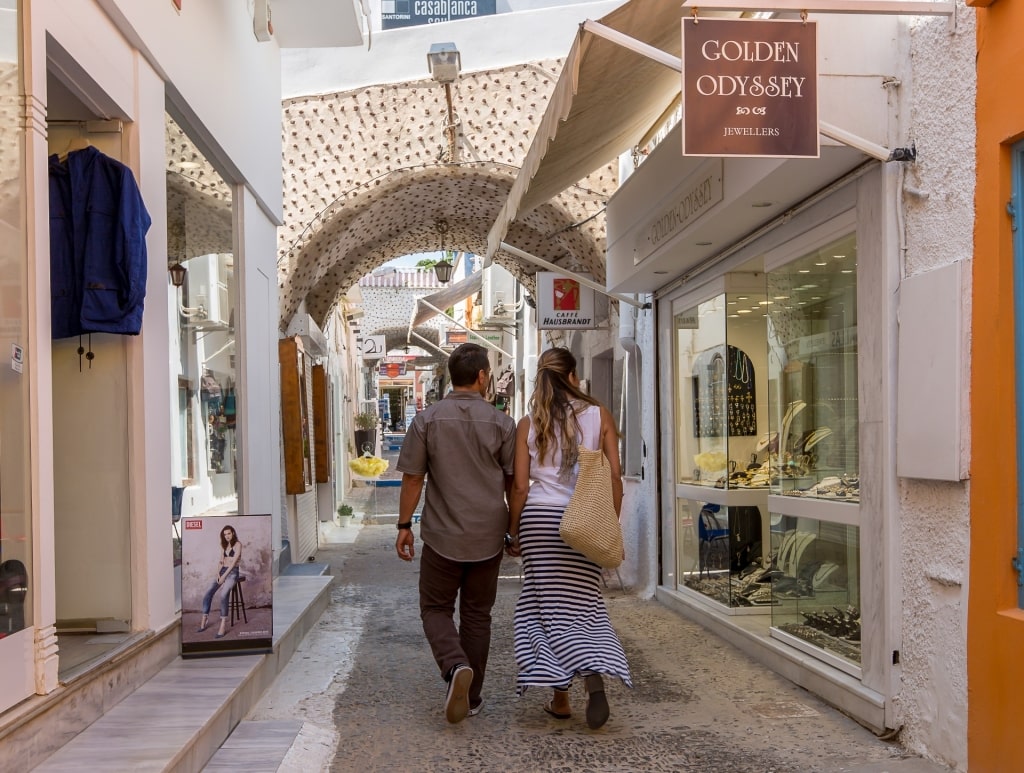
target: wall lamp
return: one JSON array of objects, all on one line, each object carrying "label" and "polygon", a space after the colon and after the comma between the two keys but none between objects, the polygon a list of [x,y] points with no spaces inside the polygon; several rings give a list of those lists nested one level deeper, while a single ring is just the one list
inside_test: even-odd
[{"label": "wall lamp", "polygon": [[432,44],[427,54],[428,66],[432,79],[445,87],[447,110],[447,119],[445,130],[449,147],[449,162],[455,162],[455,147],[456,133],[453,109],[451,86],[458,76],[461,70],[461,56],[454,43],[447,42]]},{"label": "wall lamp", "polygon": [[449,224],[444,218],[437,218],[435,221],[435,228],[438,232],[440,237],[440,249],[442,253],[442,259],[434,264],[433,268],[439,282],[445,284],[450,281],[454,266],[448,261],[445,249],[445,238],[449,229]]},{"label": "wall lamp", "polygon": [[427,55],[428,65],[432,79],[441,84],[449,84],[455,81],[461,70],[461,55],[453,42],[432,44]]},{"label": "wall lamp", "polygon": [[168,271],[172,285],[176,288],[180,288],[183,286],[186,276],[187,270],[179,261],[177,263],[169,267]]}]

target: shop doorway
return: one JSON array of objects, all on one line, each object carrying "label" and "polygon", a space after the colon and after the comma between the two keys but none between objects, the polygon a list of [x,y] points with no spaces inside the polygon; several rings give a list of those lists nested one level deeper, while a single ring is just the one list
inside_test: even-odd
[{"label": "shop doorway", "polygon": [[[132,622],[131,543],[128,456],[129,381],[126,337],[118,335],[95,333],[52,340],[52,379],[56,622],[59,644],[59,679],[65,683],[129,639]],[[48,52],[48,151],[64,164],[68,154],[93,149],[118,161],[123,155],[122,123],[99,87],[55,45]],[[67,278],[60,272],[51,272],[51,293],[57,293]]]}]

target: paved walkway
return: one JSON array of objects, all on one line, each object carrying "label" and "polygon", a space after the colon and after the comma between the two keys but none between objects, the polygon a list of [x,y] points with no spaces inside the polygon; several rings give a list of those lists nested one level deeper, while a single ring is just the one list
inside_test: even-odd
[{"label": "paved walkway", "polygon": [[547,691],[531,690],[521,699],[515,698],[511,618],[520,586],[519,563],[506,558],[494,616],[494,634],[482,713],[455,726],[445,723],[442,708],[444,688],[422,634],[417,605],[418,560],[408,565],[395,557],[393,524],[329,528],[330,543],[317,557],[330,563],[336,576],[329,607],[249,719],[269,721],[302,720],[302,727],[279,769],[283,771],[489,771],[689,771],[712,772],[933,773],[946,769],[903,754],[899,745],[885,742],[808,693],[754,663],[734,648],[653,601],[644,602],[615,587],[607,591],[607,604],[630,661],[636,688],[629,690],[617,683],[607,686],[612,718],[602,730],[590,731],[585,724],[582,686],[573,687],[574,717],[565,721],[554,720],[541,710]]}]

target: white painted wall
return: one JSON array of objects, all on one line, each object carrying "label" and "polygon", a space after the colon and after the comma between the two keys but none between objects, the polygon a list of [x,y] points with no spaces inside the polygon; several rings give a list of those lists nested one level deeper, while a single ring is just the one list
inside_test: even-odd
[{"label": "white painted wall", "polygon": [[374,31],[369,49],[289,49],[282,52],[282,90],[284,98],[351,90],[372,84],[418,80],[429,77],[426,55],[432,43],[452,41],[460,51],[463,71],[470,72],[566,56],[580,24],[587,19],[599,19],[622,4],[624,0],[604,0],[600,2],[579,2],[561,7],[536,7],[552,3],[534,2],[513,2],[507,3],[516,12],[398,30]]},{"label": "white painted wall", "polygon": [[[243,182],[271,218],[280,223],[282,211],[280,105],[280,50],[274,40],[262,43],[255,40],[249,3],[242,0],[227,2],[186,2],[179,14],[171,2],[140,3],[136,0],[96,0],[96,4],[108,12],[126,38],[140,49],[169,85],[170,98],[192,117],[192,129],[200,131],[211,160],[227,165],[225,177]],[[67,13],[71,7],[90,7],[81,0],[49,0],[56,11]]]},{"label": "white painted wall", "polygon": [[[969,483],[941,483],[901,478],[899,492],[901,533],[900,560],[903,570],[903,621],[901,714],[904,727],[901,738],[909,749],[966,771],[968,561],[970,536]],[[910,57],[900,96],[902,138],[917,144],[918,162],[906,166],[905,184],[927,194],[927,198],[905,194],[906,228],[905,277],[962,260],[970,261],[973,252],[975,157],[974,117],[976,32],[974,11],[957,2],[955,23],[943,18],[917,20],[910,25],[908,44]],[[965,287],[960,308],[948,312],[961,314],[965,352],[969,352],[971,288]],[[965,402],[960,412],[965,454],[969,453],[968,364],[961,375]],[[953,344],[936,340],[936,347]]]}]

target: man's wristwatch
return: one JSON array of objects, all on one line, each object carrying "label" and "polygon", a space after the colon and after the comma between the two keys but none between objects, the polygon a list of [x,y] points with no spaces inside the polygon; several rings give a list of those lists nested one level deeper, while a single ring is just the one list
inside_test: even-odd
[{"label": "man's wristwatch", "polygon": [[414,522],[410,521],[403,523],[397,523],[396,526],[398,530],[407,529],[411,529]]}]

